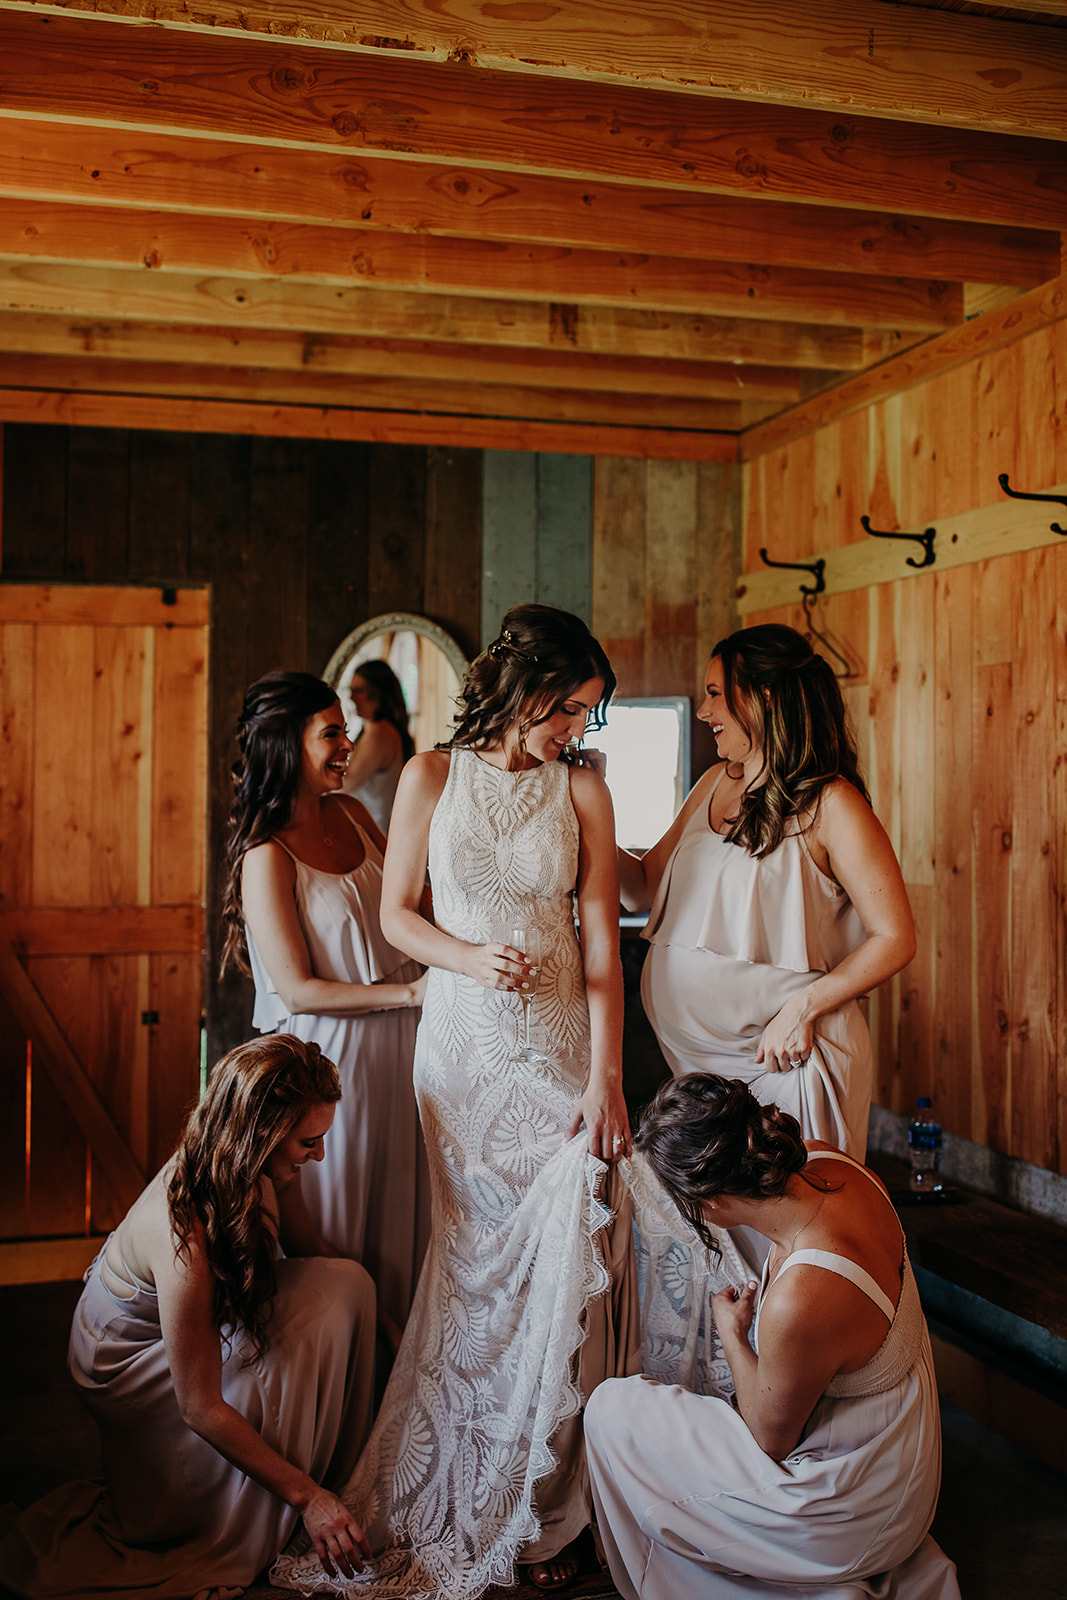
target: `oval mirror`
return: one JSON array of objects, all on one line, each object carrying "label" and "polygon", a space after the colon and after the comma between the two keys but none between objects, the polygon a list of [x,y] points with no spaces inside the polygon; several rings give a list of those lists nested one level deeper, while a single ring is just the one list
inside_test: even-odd
[{"label": "oval mirror", "polygon": [[456,701],[468,664],[458,644],[444,629],[417,614],[398,612],[376,615],[354,629],[333,653],[322,677],[336,689],[353,737],[361,727],[350,696],[350,683],[360,664],[375,659],[387,661],[400,683],[409,717],[409,726],[418,753],[449,737],[456,710]]}]

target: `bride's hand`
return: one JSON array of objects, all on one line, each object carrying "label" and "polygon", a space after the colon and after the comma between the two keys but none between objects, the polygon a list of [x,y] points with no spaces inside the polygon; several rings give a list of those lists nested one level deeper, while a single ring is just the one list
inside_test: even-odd
[{"label": "bride's hand", "polygon": [[302,1519],[325,1571],[331,1576],[338,1572],[349,1579],[362,1570],[363,1560],[369,1560],[372,1552],[363,1530],[340,1499],[323,1487],[317,1487],[301,1511]]},{"label": "bride's hand", "polygon": [[462,971],[486,988],[516,992],[521,988],[528,971],[527,961],[523,954],[510,946],[498,942],[481,945],[468,945]]},{"label": "bride's hand", "polygon": [[570,1131],[570,1137],[577,1135],[584,1125],[588,1138],[588,1152],[611,1164],[632,1153],[632,1143],[628,1114],[620,1081],[607,1086],[590,1084],[583,1095]]}]

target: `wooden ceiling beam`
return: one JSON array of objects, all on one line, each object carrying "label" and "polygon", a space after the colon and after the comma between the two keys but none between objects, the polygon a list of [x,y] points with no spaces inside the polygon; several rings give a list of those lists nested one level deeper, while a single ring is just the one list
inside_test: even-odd
[{"label": "wooden ceiling beam", "polygon": [[[508,349],[541,349],[627,357],[759,363],[822,370],[857,370],[883,352],[867,348],[879,339],[855,329],[554,303],[540,303],[364,289],[346,300],[340,313],[331,293],[326,307],[295,307],[290,293],[272,307],[257,302],[242,306],[243,324],[237,328],[217,295],[198,295],[195,310],[181,300],[182,319],[193,324],[228,320],[235,341],[260,328],[319,329],[315,337],[340,330],[346,335],[495,345]],[[107,281],[88,286],[80,273],[57,279],[54,269],[49,278],[59,290],[45,297],[18,291],[17,282],[9,283],[6,298],[20,310],[42,310],[113,322],[118,307],[124,320],[169,321],[175,312],[145,306],[142,316],[126,276],[117,299],[111,296]],[[46,306],[31,303],[46,297]]]},{"label": "wooden ceiling beam", "polygon": [[303,222],[512,242],[534,240],[571,247],[642,251],[653,238],[659,254],[841,270],[884,276],[917,276],[1031,287],[1057,274],[1061,234],[1049,230],[1005,228],[974,223],[599,182],[371,157],[354,161],[321,151],[235,147],[231,142],[161,136],[152,149],[116,151],[113,134],[79,125],[51,126],[43,139],[40,123],[12,118],[3,125],[5,156],[0,172],[0,196],[68,203],[86,202],[183,213],[221,212],[276,222]]},{"label": "wooden ceiling beam", "polygon": [[[271,148],[329,149],[338,162],[335,181],[361,189],[360,161],[368,155],[603,179],[869,209],[873,192],[884,211],[1058,230],[1067,226],[1067,149],[1055,141],[929,128],[856,115],[852,106],[836,113],[651,92],[626,85],[571,82],[562,96],[554,79],[480,70],[457,63],[435,66],[308,47],[304,42],[128,26],[98,17],[24,13],[0,8],[0,117],[85,124],[86,169],[117,190],[133,184],[145,162],[166,163],[160,135],[195,134],[262,145],[268,170]],[[48,126],[39,126],[38,172],[54,167]],[[248,155],[233,150],[229,160],[235,172]],[[105,142],[100,129],[121,129],[121,136]],[[226,173],[227,158],[213,158]]]},{"label": "wooden ceiling beam", "polygon": [[[1067,138],[1063,107],[1067,84],[1067,42],[1053,30],[981,16],[889,5],[882,0],[804,0],[766,0],[757,7],[740,7],[735,0],[675,0],[652,8],[638,0],[569,0],[566,6],[492,6],[473,0],[363,0],[272,0],[257,17],[241,0],[216,0],[198,23],[184,0],[153,0],[151,17],[174,30],[204,28],[266,32],[366,53],[442,62],[461,60],[509,73],[673,91],[695,98],[728,98],[969,128]],[[94,0],[91,9],[143,21],[142,0]],[[33,10],[32,4],[8,2],[10,9]]]},{"label": "wooden ceiling beam", "polygon": [[484,346],[459,346],[394,339],[354,339],[254,330],[115,322],[72,322],[66,317],[0,313],[0,351],[21,355],[78,356],[156,364],[176,363],[261,369],[436,382],[447,381],[609,391],[696,400],[726,399],[796,402],[806,390],[799,370],[774,367],[577,355],[572,351],[511,350]]},{"label": "wooden ceiling beam", "polygon": [[537,451],[561,454],[604,455],[654,459],[736,462],[737,434],[723,432],[697,433],[641,428],[532,422],[512,419],[458,417],[340,408],[259,405],[247,403],[8,388],[0,387],[0,422],[24,422],[86,427],[103,427],[361,441],[375,443]]},{"label": "wooden ceiling beam", "polygon": [[[357,382],[345,375],[167,363],[147,363],[97,359],[7,355],[0,364],[0,382],[4,387],[103,392],[253,402],[261,405],[354,406],[374,410],[422,411],[439,414],[496,416],[546,421],[640,427],[652,420],[657,428],[688,430],[739,430],[745,419],[740,401],[695,401],[621,393],[589,392],[508,385],[363,377]],[[778,407],[770,401],[761,407],[765,415]]]},{"label": "wooden ceiling beam", "polygon": [[[383,288],[754,317],[868,327],[940,330],[963,321],[962,285],[924,279],[868,278],[857,274],[591,250],[285,224],[262,224],[216,215],[171,216],[134,210],[13,200],[0,198],[0,260],[19,269],[23,288],[37,283],[46,294],[52,266],[87,285],[100,281],[101,268],[128,268],[123,292],[150,297],[171,295],[173,279],[196,275],[238,280],[222,291],[241,321],[244,308],[283,287],[329,288],[317,303],[341,305],[365,286]],[[38,305],[5,303],[9,309],[58,309],[53,300]],[[153,320],[173,320],[166,311]]]},{"label": "wooden ceiling beam", "polygon": [[[1062,276],[1013,300],[1010,305],[977,317],[945,335],[924,341],[915,347],[837,385],[799,405],[750,428],[742,435],[741,456],[745,461],[758,458],[871,405],[1015,343],[1029,335],[1067,319],[1067,276]],[[1057,421],[1055,396],[1049,396],[1047,402],[1051,427]]]}]

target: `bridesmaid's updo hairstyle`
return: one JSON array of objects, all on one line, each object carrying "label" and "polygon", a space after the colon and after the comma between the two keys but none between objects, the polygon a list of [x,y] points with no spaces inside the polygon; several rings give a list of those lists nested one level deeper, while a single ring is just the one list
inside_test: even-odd
[{"label": "bridesmaid's updo hairstyle", "polygon": [[696,1071],[665,1082],[644,1112],[633,1144],[644,1154],[663,1187],[707,1248],[719,1254],[715,1236],[704,1219],[703,1203],[722,1194],[749,1199],[771,1199],[783,1194],[790,1178],[803,1172],[808,1156],[797,1120],[774,1105],[761,1105],[743,1081]]},{"label": "bridesmaid's updo hairstyle", "polygon": [[240,885],[242,856],[251,848],[269,839],[290,822],[301,770],[304,731],[312,715],[330,708],[339,699],[335,690],[312,674],[296,671],[272,671],[247,688],[235,732],[241,755],[232,769],[234,795],[228,825],[222,914],[224,938],[220,969],[223,974],[231,965],[248,974]]},{"label": "bridesmaid's updo hairstyle", "polygon": [[590,727],[601,728],[617,681],[604,651],[582,620],[573,614],[552,607],[530,603],[512,607],[504,617],[500,634],[470,666],[460,694],[460,713],[454,735],[445,748],[464,746],[479,750],[498,746],[511,728],[518,725],[520,750],[531,729],[555,714],[581,685],[598,676],[605,684],[602,697],[590,716]]},{"label": "bridesmaid's updo hairstyle", "polygon": [[822,788],[841,776],[870,800],[859,770],[855,739],[837,680],[828,662],[815,652],[802,634],[782,624],[764,624],[736,632],[715,645],[712,655],[722,666],[725,701],[730,711],[765,755],[758,786],[743,796],[738,817],[725,836],[759,859],[779,847],[790,819],[807,813],[809,826]]},{"label": "bridesmaid's updo hairstyle", "polygon": [[276,1236],[264,1215],[261,1182],[267,1160],[313,1106],[335,1104],[342,1097],[337,1069],[316,1044],[283,1034],[253,1040],[230,1051],[215,1066],[202,1099],[190,1113],[176,1151],[167,1193],[171,1222],[179,1254],[188,1254],[194,1232],[202,1229],[203,1247],[215,1281],[215,1320],[218,1327],[242,1325],[258,1352],[265,1348],[271,1303],[276,1289]]}]

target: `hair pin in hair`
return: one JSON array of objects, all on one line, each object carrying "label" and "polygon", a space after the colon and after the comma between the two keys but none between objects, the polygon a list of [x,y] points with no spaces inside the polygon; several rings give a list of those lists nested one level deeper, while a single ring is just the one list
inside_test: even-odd
[{"label": "hair pin in hair", "polygon": [[515,643],[510,629],[504,629],[499,637],[488,648],[488,654],[498,659],[507,652],[513,655],[519,660],[525,662],[536,662],[538,657],[522,650]]}]

